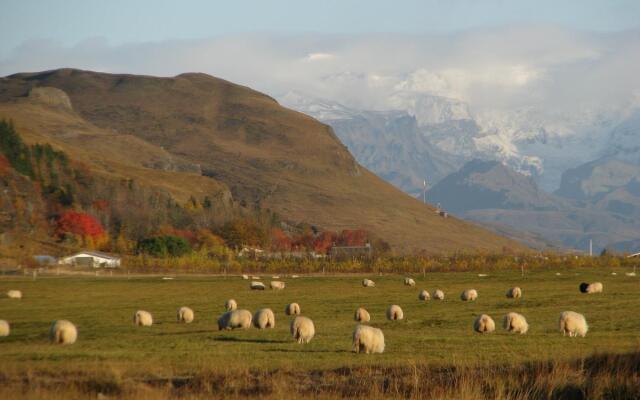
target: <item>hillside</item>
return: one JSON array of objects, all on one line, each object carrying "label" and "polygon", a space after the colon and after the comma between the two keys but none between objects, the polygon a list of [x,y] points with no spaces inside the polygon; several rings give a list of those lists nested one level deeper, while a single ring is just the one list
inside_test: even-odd
[{"label": "hillside", "polygon": [[248,88],[202,74],[184,74],[171,78],[108,74],[66,69],[52,71],[13,75],[0,80],[0,118],[11,118],[29,143],[48,142],[82,161],[95,173],[120,178],[134,178],[143,184],[160,189],[181,200],[195,194],[199,196],[212,195],[221,200],[233,198],[249,208],[270,209],[288,220],[305,222],[327,229],[361,228],[375,233],[402,251],[424,250],[434,252],[480,249],[500,251],[505,247],[520,248],[517,243],[455,218],[441,218],[428,206],[402,193],[358,164],[329,127],[303,114],[283,108],[273,99]]}]

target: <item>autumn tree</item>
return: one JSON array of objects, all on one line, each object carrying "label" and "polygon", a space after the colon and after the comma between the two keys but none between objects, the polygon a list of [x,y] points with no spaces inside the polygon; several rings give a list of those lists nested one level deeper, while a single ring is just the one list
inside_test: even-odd
[{"label": "autumn tree", "polygon": [[108,242],[108,238],[103,227],[96,218],[88,214],[71,210],[66,210],[57,218],[55,230],[56,236],[62,240],[67,240],[71,239],[90,248],[99,248],[103,246]]}]

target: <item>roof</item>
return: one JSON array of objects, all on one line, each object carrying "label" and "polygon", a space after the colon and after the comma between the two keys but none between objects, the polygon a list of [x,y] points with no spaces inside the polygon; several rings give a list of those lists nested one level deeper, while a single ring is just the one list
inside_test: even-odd
[{"label": "roof", "polygon": [[636,253],[635,253],[628,256],[628,258],[635,257],[636,257],[640,256],[640,252]]},{"label": "roof", "polygon": [[96,251],[82,251],[66,257],[64,258],[72,258],[80,255],[85,254],[92,256],[97,257],[108,259],[113,259],[113,260],[122,258],[119,255],[107,253]]}]

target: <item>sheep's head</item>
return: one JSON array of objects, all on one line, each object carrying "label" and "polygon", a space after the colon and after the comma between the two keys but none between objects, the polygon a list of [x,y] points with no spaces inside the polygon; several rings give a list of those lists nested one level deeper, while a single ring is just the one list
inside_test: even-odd
[{"label": "sheep's head", "polygon": [[581,293],[587,293],[587,292],[589,285],[588,283],[584,283],[584,282],[580,284],[579,288]]}]

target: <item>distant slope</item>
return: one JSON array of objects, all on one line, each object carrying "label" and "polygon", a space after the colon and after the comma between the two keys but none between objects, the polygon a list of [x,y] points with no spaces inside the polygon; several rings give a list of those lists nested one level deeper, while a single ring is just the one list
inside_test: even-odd
[{"label": "distant slope", "polygon": [[[568,199],[541,191],[531,178],[520,174],[497,162],[475,160],[468,163],[459,171],[445,178],[427,193],[429,201],[441,204],[443,208],[457,215],[492,226],[496,231],[538,247],[541,242],[560,243],[564,246],[583,250],[587,248],[589,240],[593,240],[596,251],[608,247],[625,250],[640,238],[640,222],[635,213],[630,212],[634,203],[629,200],[636,187],[629,177],[624,182],[628,184],[592,201],[584,201],[587,197],[581,192]],[[572,183],[560,192],[573,193],[574,187],[599,188],[606,183],[607,179],[582,185],[573,178],[577,176],[588,176],[586,169],[579,173],[572,173],[564,181]],[[535,235],[525,235],[505,229],[505,226],[520,232],[531,232]],[[606,202],[608,196],[615,196],[617,203]],[[627,190],[626,196],[622,196],[622,190]],[[608,179],[612,184],[616,179]],[[584,200],[579,203],[576,198]]]},{"label": "distant slope", "polygon": [[[81,158],[94,169],[106,174],[133,175],[148,182],[163,187],[177,195],[195,190],[219,192],[223,197],[227,186],[236,199],[248,205],[276,211],[284,218],[311,223],[327,229],[362,228],[376,233],[401,251],[424,250],[434,252],[479,249],[501,251],[504,247],[521,248],[517,243],[455,218],[441,218],[429,207],[397,190],[359,165],[329,127],[305,115],[283,108],[272,98],[242,86],[202,74],[185,74],[172,78],[108,74],[65,69],[38,73],[18,74],[0,80],[0,117],[13,118],[17,126],[29,132],[29,141],[53,141]],[[68,97],[71,109],[60,99],[53,106],[48,100],[28,95],[34,87],[58,88]]]}]

